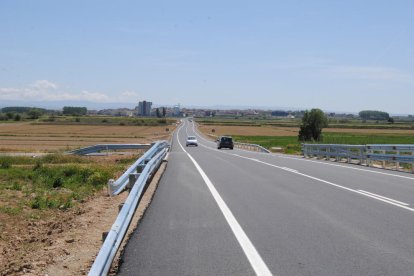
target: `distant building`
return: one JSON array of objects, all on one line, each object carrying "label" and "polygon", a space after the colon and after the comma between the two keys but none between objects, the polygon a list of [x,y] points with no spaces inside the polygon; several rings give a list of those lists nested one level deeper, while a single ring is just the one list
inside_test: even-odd
[{"label": "distant building", "polygon": [[151,112],[152,102],[144,101],[140,101],[138,105],[138,110],[137,115],[140,116],[150,116],[151,114]]},{"label": "distant building", "polygon": [[173,116],[178,117],[180,116],[181,110],[180,105],[178,104],[174,106],[173,109]]}]

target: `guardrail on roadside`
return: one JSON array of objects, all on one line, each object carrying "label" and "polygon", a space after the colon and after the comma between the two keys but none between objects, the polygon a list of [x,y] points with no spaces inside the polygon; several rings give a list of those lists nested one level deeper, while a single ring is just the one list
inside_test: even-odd
[{"label": "guardrail on roadside", "polygon": [[[244,143],[238,142],[233,142],[235,147],[238,148],[253,151],[255,151],[269,153],[271,152],[262,146],[255,144]],[[215,139],[217,139],[218,136],[211,134],[206,134],[209,136]]]},{"label": "guardrail on roadside", "polygon": [[[124,187],[131,181],[132,185],[130,193],[123,206],[117,218],[111,228],[96,258],[88,275],[92,276],[103,275],[107,275],[116,254],[124,238],[137,207],[143,191],[147,183],[158,168],[165,157],[167,153],[169,145],[167,141],[162,141],[155,143],[147,153],[135,162],[120,178],[124,182],[127,178],[128,180]],[[136,173],[138,167],[143,171]],[[122,190],[119,186],[117,191]],[[143,168],[139,166],[144,165]]]},{"label": "guardrail on roadside", "polygon": [[261,146],[256,144],[242,143],[238,142],[234,142],[234,146],[237,148],[253,151],[263,152],[268,153],[270,153],[270,151],[265,148]]},{"label": "guardrail on roadside", "polygon": [[[360,145],[325,144],[302,144],[302,150],[304,157],[310,157],[325,158],[329,160],[333,158],[337,161],[343,161],[344,158],[349,163],[355,162],[355,160],[362,165],[373,166],[375,162],[380,162],[383,168],[388,168],[387,164],[391,163],[394,164],[396,170],[404,170],[411,166],[411,170],[414,174],[414,145],[400,145],[382,144]],[[401,168],[400,164],[407,164]]]},{"label": "guardrail on roadside", "polygon": [[81,155],[85,155],[102,151],[115,150],[136,149],[147,149],[151,147],[151,144],[97,144],[97,145],[86,147],[79,149],[70,151],[67,153],[72,154]]}]

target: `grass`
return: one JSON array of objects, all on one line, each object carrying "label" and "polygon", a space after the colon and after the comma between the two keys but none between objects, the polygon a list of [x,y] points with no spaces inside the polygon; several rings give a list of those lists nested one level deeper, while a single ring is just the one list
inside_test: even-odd
[{"label": "grass", "polygon": [[12,215],[17,214],[22,210],[21,206],[27,206],[33,209],[65,209],[73,207],[76,203],[92,195],[106,186],[109,179],[114,178],[125,170],[126,165],[133,162],[136,158],[131,158],[116,160],[114,164],[107,162],[101,162],[85,157],[62,155],[47,155],[40,158],[18,157],[0,157],[0,164],[8,164],[0,167],[0,195],[0,203],[7,202],[7,206],[0,206],[0,212]]},{"label": "grass", "polygon": [[[320,143],[331,144],[358,144],[362,145],[367,144],[414,144],[414,136],[406,135],[363,134],[343,133],[336,133],[324,132],[323,137],[323,141]],[[301,143],[297,140],[297,136],[233,136],[235,141],[240,142],[258,144],[269,149],[272,147],[282,147],[285,153],[300,153],[301,149]]]}]

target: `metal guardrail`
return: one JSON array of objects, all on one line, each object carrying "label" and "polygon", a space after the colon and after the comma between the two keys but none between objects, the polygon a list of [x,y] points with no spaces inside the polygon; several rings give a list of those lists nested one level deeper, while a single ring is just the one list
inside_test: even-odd
[{"label": "metal guardrail", "polygon": [[142,194],[147,182],[158,168],[165,157],[168,150],[168,143],[165,141],[155,143],[149,151],[156,152],[152,157],[145,165],[142,171],[139,175],[132,173],[131,176],[135,180],[129,195],[124,204],[117,218],[111,228],[89,272],[89,276],[107,275],[116,254],[124,238],[133,216],[135,212]]},{"label": "metal guardrail", "polygon": [[[234,146],[237,148],[253,151],[263,152],[268,153],[270,153],[270,151],[265,148],[264,147],[257,144],[253,144],[237,142],[233,142]],[[218,136],[211,134],[206,134],[209,136],[215,139],[217,139]]]},{"label": "metal guardrail", "polygon": [[305,157],[324,157],[328,159],[335,158],[337,162],[347,158],[348,164],[358,159],[359,164],[364,164],[372,167],[375,161],[381,162],[383,168],[387,168],[386,162],[395,164],[395,170],[401,170],[400,163],[406,164],[410,164],[412,172],[414,172],[414,145],[409,144],[405,145],[380,144],[360,145],[325,144],[324,144],[302,144],[302,152]]},{"label": "metal guardrail", "polygon": [[70,154],[85,155],[102,151],[114,150],[135,149],[147,149],[151,147],[151,144],[99,144],[93,146],[85,147],[80,149],[74,150],[67,152]]},{"label": "metal guardrail", "polygon": [[234,146],[238,148],[253,151],[255,151],[269,153],[271,152],[265,148],[261,146],[256,144],[242,143],[238,142],[234,142]]},{"label": "metal guardrail", "polygon": [[113,195],[117,195],[123,191],[129,183],[130,179],[130,175],[134,173],[141,173],[143,169],[146,165],[156,154],[169,145],[167,141],[160,141],[153,144],[151,148],[132,165],[128,169],[126,172],[119,177],[116,181],[110,180],[108,183],[108,193],[113,196]]}]

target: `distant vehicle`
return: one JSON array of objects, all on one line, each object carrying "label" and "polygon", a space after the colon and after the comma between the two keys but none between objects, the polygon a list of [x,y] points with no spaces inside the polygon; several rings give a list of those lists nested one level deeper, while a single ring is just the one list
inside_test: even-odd
[{"label": "distant vehicle", "polygon": [[222,136],[217,139],[217,149],[226,148],[228,148],[232,150],[234,146],[232,137],[226,136]]},{"label": "distant vehicle", "polygon": [[198,142],[196,137],[194,136],[188,136],[186,141],[186,145],[187,147],[191,145],[196,146],[198,146]]}]

